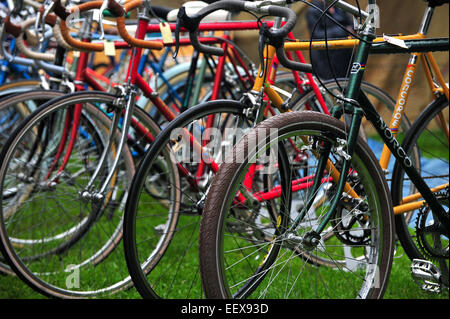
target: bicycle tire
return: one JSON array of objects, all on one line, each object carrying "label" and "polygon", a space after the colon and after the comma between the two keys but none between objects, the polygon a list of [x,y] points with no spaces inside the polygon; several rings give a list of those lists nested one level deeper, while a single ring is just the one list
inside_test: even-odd
[{"label": "bicycle tire", "polygon": [[[22,120],[26,118],[33,111],[44,101],[46,102],[56,97],[63,95],[64,93],[58,91],[38,89],[30,90],[30,87],[19,86],[21,90],[26,88],[26,92],[19,92],[13,93],[3,96],[0,100],[0,110],[3,114],[4,120],[1,121],[0,132],[0,136],[2,137],[2,141],[0,141],[0,148],[3,144],[3,143],[18,124]],[[7,117],[4,113],[8,113]],[[40,104],[35,102],[40,101]],[[48,91],[48,94],[44,93]]]},{"label": "bicycle tire", "polygon": [[[444,171],[448,168],[449,162],[448,151],[449,145],[445,130],[440,129],[434,120],[441,113],[448,116],[448,99],[444,96],[440,96],[426,107],[417,118],[404,140],[402,147],[406,153],[410,154],[414,146],[418,147],[423,164],[418,170],[425,179],[430,188],[443,184],[448,184],[449,180],[448,170],[446,175]],[[448,236],[438,232],[430,242],[424,242],[425,236],[429,236],[435,231],[430,231],[430,235],[420,234],[426,226],[432,225],[436,217],[431,214],[426,205],[415,211],[409,223],[405,222],[402,214],[395,215],[396,231],[400,241],[409,259],[424,259],[441,262],[441,269],[444,280],[448,288]],[[405,187],[415,189],[398,160],[394,167],[392,187],[392,197],[394,206],[401,204]],[[448,188],[441,190],[443,201],[443,205],[447,207],[446,211],[448,216]],[[441,251],[440,255],[433,252],[434,248]],[[445,245],[440,248],[431,246],[441,244]],[[446,118],[446,126],[448,131],[448,118]]]},{"label": "bicycle tire", "polygon": [[[291,243],[267,239],[282,238],[282,227],[273,223],[259,224],[252,224],[246,219],[240,222],[245,215],[246,205],[243,214],[233,210],[234,218],[226,219],[230,207],[239,185],[244,176],[250,161],[256,155],[239,155],[245,150],[250,154],[252,149],[245,149],[249,144],[255,145],[259,132],[266,132],[271,129],[277,129],[278,137],[283,136],[287,138],[301,132],[311,135],[315,133],[328,140],[335,141],[336,137],[345,138],[346,130],[343,123],[331,117],[315,112],[304,111],[282,114],[271,118],[263,122],[241,139],[234,148],[233,157],[244,159],[240,164],[232,160],[222,164],[211,185],[206,201],[200,229],[200,263],[203,285],[207,298],[230,298],[259,297],[254,295],[259,292],[265,298],[281,298],[282,292],[287,290],[288,282],[281,283],[281,287],[274,287],[275,292],[267,293],[270,287],[255,287],[281,276],[289,278],[291,270],[299,269],[306,273],[306,268],[311,266],[311,273],[332,272],[331,276],[324,277],[319,274],[324,282],[323,286],[327,286],[347,295],[325,295],[319,280],[311,280],[299,285],[302,290],[297,292],[292,298],[381,298],[386,288],[392,263],[394,231],[391,202],[386,181],[376,159],[366,144],[359,140],[352,160],[365,189],[364,193],[370,198],[371,213],[371,225],[380,229],[366,239],[379,246],[371,252],[376,254],[378,259],[374,265],[376,271],[367,266],[365,275],[361,274],[364,278],[353,287],[345,273],[353,274],[357,269],[339,272],[339,262],[335,271],[330,267],[314,267],[298,256],[298,252],[293,247],[291,257],[300,264],[286,266],[288,262],[276,260],[277,256],[283,257]],[[239,234],[238,226],[231,226],[233,222],[246,224],[246,232]],[[266,234],[258,240],[256,235],[246,240],[244,235],[252,232],[257,234],[262,232]],[[250,202],[249,209],[253,215],[258,213],[256,206]],[[226,257],[224,247],[226,245],[230,256],[236,251],[236,259]],[[274,138],[270,143],[281,144],[280,139]],[[348,280],[338,281],[338,275],[343,275]],[[278,194],[292,201],[292,195]],[[238,241],[242,241],[248,245],[240,247]],[[261,149],[265,152],[267,145],[265,141]],[[243,275],[248,266],[249,277]],[[293,285],[299,279],[293,275]],[[241,263],[238,254],[244,255]],[[282,273],[284,266],[290,270]],[[245,194],[245,190],[240,189],[240,194]],[[281,269],[274,270],[279,264]],[[348,292],[352,287],[354,292]],[[238,234],[234,236],[233,230]]]},{"label": "bicycle tire", "polygon": [[[211,115],[216,115],[214,119],[222,119],[212,127],[222,127],[222,124],[233,122],[228,116],[243,117],[244,104],[235,101],[220,100],[203,103],[188,109],[171,122],[157,137],[147,152],[133,179],[130,188],[130,195],[127,201],[124,222],[124,250],[129,271],[137,290],[143,298],[202,298],[203,294],[198,269],[198,264],[197,236],[201,213],[201,199],[210,183],[206,181],[199,189],[194,191],[189,187],[188,178],[181,176],[181,164],[184,169],[191,169],[190,162],[186,163],[174,155],[172,148],[180,150],[189,143],[183,146],[172,144],[173,140],[178,141],[174,134],[174,129],[187,128],[194,130],[192,123],[200,122]],[[175,165],[180,169],[171,169],[169,173],[156,175],[158,180],[167,180],[166,193],[178,189],[172,196],[167,198],[170,209],[152,204],[153,199],[149,199],[145,189],[146,180],[151,178],[151,172],[156,172],[159,154],[170,153]],[[159,231],[170,234],[156,250],[157,245],[156,240],[151,241],[154,233]],[[157,220],[158,215],[167,216],[167,220]],[[210,171],[206,170],[203,176],[210,177]],[[158,226],[167,224],[163,231]],[[152,210],[156,210],[152,216]],[[195,162],[192,167],[196,167]]]},{"label": "bicycle tire", "polygon": [[[63,254],[56,252],[57,258],[62,258],[60,267],[53,263],[53,273],[62,273],[61,278],[52,277],[52,272],[50,266],[45,273],[35,271],[32,263],[28,264],[27,257],[16,251],[17,247],[13,247],[7,227],[3,218],[1,225],[2,250],[17,275],[35,290],[47,296],[62,298],[80,298],[106,296],[124,290],[132,285],[123,258],[123,252],[119,249],[115,249],[122,239],[122,219],[120,211],[121,204],[126,198],[127,183],[126,178],[130,179],[134,171],[134,166],[131,154],[126,145],[123,152],[124,167],[119,170],[116,181],[111,184],[112,189],[108,191],[107,205],[99,211],[98,219],[91,218],[92,225],[75,233],[76,240],[63,250]],[[44,120],[48,116],[78,103],[84,103],[83,115],[88,114],[93,121],[96,130],[103,130],[103,139],[106,139],[106,129],[110,122],[109,117],[94,104],[110,104],[117,98],[112,94],[96,92],[77,92],[51,101],[36,111],[17,131],[25,131],[40,119]],[[77,271],[90,275],[82,286],[67,285],[64,275],[77,273]],[[2,153],[2,190],[5,176],[5,165],[9,163],[7,156],[11,156],[9,151],[5,148]],[[158,126],[153,123],[143,111],[136,109],[138,113],[159,131]],[[99,282],[92,274],[102,270],[103,281]],[[77,262],[72,263],[69,268],[64,268],[64,260]],[[114,277],[106,265],[114,265]],[[18,133],[9,140],[17,140],[22,134]],[[78,201],[77,191],[70,196]],[[80,218],[79,225],[86,225],[85,220]],[[79,258],[73,255],[72,251],[76,251],[80,254]],[[112,225],[107,227],[109,219]],[[116,142],[121,135],[117,134]],[[44,258],[53,258],[49,255]]]},{"label": "bicycle tire", "polygon": [[[0,101],[0,114],[8,113],[7,119],[11,119],[12,115],[14,118],[14,122],[9,121],[7,130],[3,125],[1,129],[2,140],[0,142],[0,151],[3,146],[3,143],[6,139],[26,116],[30,114],[32,108],[30,104],[34,107],[38,104],[52,99],[53,98],[63,95],[64,93],[57,91],[53,91],[33,90],[22,93],[12,93],[4,96]],[[8,89],[19,87],[22,89],[29,86],[33,87],[39,83],[36,81],[21,81],[19,82],[9,83]],[[0,263],[0,271],[9,275],[16,275],[9,266],[1,262]]]},{"label": "bicycle tire", "polygon": [[12,94],[18,93],[25,92],[31,89],[36,89],[40,87],[41,81],[37,79],[33,79],[31,80],[17,80],[5,83],[1,85],[0,86],[0,96],[3,97]]}]

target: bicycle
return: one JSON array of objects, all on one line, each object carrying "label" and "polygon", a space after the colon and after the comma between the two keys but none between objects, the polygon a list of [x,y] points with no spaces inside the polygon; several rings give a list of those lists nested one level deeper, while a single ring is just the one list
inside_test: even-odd
[{"label": "bicycle", "polygon": [[[124,229],[124,241],[127,263],[135,285],[143,298],[152,298],[156,296],[173,297],[169,293],[161,295],[160,291],[172,290],[177,292],[183,289],[182,283],[191,279],[194,283],[199,273],[190,271],[195,263],[195,257],[187,257],[197,254],[196,235],[198,231],[198,222],[203,211],[204,201],[211,180],[223,159],[224,144],[231,146],[239,138],[230,133],[230,139],[219,137],[228,137],[225,128],[249,128],[262,119],[266,105],[260,106],[263,99],[263,87],[273,108],[283,112],[293,106],[298,99],[288,94],[292,101],[284,103],[270,83],[271,75],[268,71],[275,51],[272,47],[270,51],[264,51],[263,63],[259,69],[258,85],[240,101],[219,101],[199,105],[181,115],[167,126],[157,138],[148,151],[133,179],[126,207]],[[168,180],[171,187],[179,190],[182,200],[174,196],[169,202],[171,208],[165,220],[157,219],[147,212],[153,211],[166,212],[166,209],[152,205],[152,198],[145,193],[145,184],[154,180]],[[175,249],[157,258],[159,265],[148,274],[142,271],[141,264],[146,263],[153,250],[153,245],[158,245],[157,241],[147,229],[152,229],[156,234],[166,222],[172,225],[169,231],[178,233],[172,240],[179,241],[177,245],[171,243],[169,250]],[[162,169],[155,179],[151,174],[158,170],[158,156],[171,156],[179,168],[179,172],[164,172]],[[202,296],[198,283],[184,287],[189,296]],[[212,139],[208,135],[202,136],[201,132],[210,126],[210,121],[215,123],[216,133]],[[198,21],[217,7],[208,7],[190,19]],[[180,279],[166,280],[167,273]],[[195,27],[192,27],[190,38],[195,37]],[[266,192],[272,198],[278,198],[277,194]],[[317,258],[312,263],[318,264],[320,260]],[[194,288],[198,289],[198,294],[193,293]],[[268,114],[275,114],[270,108]],[[181,227],[176,224],[180,218]],[[315,103],[311,103],[310,107],[314,107]],[[214,52],[206,48],[207,52]],[[189,20],[186,24],[193,23]]]},{"label": "bicycle", "polygon": [[[32,114],[10,138],[7,143],[8,147],[3,150],[5,168],[2,172],[2,249],[17,274],[35,289],[46,295],[60,297],[85,297],[114,292],[130,287],[131,283],[125,272],[115,271],[115,277],[80,292],[75,285],[67,287],[67,276],[89,268],[95,277],[95,267],[105,269],[103,260],[120,263],[120,252],[115,249],[121,238],[121,215],[115,211],[120,209],[126,198],[127,179],[132,175],[133,166],[125,136],[119,133],[114,137],[119,117],[122,112],[121,104],[134,99],[119,91],[118,95],[95,92],[79,92],[64,96],[43,105]],[[19,233],[15,232],[14,227],[26,227],[25,209],[19,212],[11,202],[21,203],[35,198],[38,205],[41,195],[59,190],[66,193],[69,188],[78,189],[72,199],[79,200],[87,213],[77,216],[70,202],[57,204],[57,208],[73,219],[72,224],[60,220],[58,229],[53,229],[51,234],[43,233],[54,227],[55,218],[51,225],[45,223],[53,218],[49,215],[41,223],[41,229],[28,234],[33,238],[26,238],[26,229]],[[134,117],[129,120],[135,132],[129,132],[133,149],[142,151],[160,129],[151,122],[143,123]],[[176,117],[162,101],[134,71],[131,76],[158,106],[164,106],[165,117],[171,118]],[[19,162],[25,153],[28,158],[27,162],[33,164],[29,171],[12,163]],[[63,257],[73,263],[62,269],[51,260]],[[85,4],[79,11],[101,6],[102,2]],[[115,111],[116,116],[110,121],[101,109]],[[87,249],[81,249],[82,242],[91,242],[93,237],[98,239]],[[137,40],[125,34],[125,38],[131,42],[144,40],[142,30]],[[68,42],[78,45],[68,35],[62,24],[63,34]],[[131,67],[135,70],[139,62],[138,49]],[[16,168],[26,173],[19,178],[13,172]],[[24,182],[30,185],[26,187],[16,187],[16,192],[7,192],[15,186],[22,186]],[[106,184],[105,191],[94,192],[89,187],[101,189]],[[158,193],[164,190],[153,187],[148,192]],[[123,152],[123,161],[117,162],[117,154]],[[95,44],[83,43],[84,48],[92,48]],[[103,229],[109,233],[96,237]],[[144,31],[146,20],[142,18],[141,25]],[[142,114],[142,119],[147,118],[136,108],[136,115]],[[45,266],[54,268],[43,272]],[[146,42],[148,47],[156,42]],[[108,148],[113,150],[112,155],[107,152]],[[108,230],[101,220],[108,223]],[[87,137],[83,137],[83,132],[88,132]],[[136,7],[141,2],[133,2]],[[17,246],[24,243],[34,244]],[[52,131],[45,131],[47,126]],[[160,42],[155,43],[162,48]],[[49,260],[49,265],[43,265]],[[124,128],[127,121],[125,117]]]},{"label": "bicycle", "polygon": [[[445,253],[445,239],[448,233],[448,217],[433,193],[441,200],[446,196],[435,189],[431,191],[415,169],[407,152],[411,152],[419,132],[411,130],[404,140],[402,148],[367,97],[358,90],[375,34],[374,20],[370,19],[365,21],[345,96],[336,98],[342,102],[331,111],[333,118],[310,112],[290,112],[270,118],[246,134],[234,148],[228,162],[222,164],[212,183],[206,200],[200,233],[200,252],[201,270],[206,296],[216,298],[259,296],[265,298],[273,298],[284,291],[284,297],[322,297],[329,291],[328,297],[381,297],[388,281],[393,251],[393,207],[388,187],[378,162],[358,134],[363,116],[367,117],[397,159],[396,167],[403,167],[421,194],[410,195],[413,202],[423,196],[424,200],[412,204],[430,208],[435,215],[433,230],[438,253]],[[245,185],[257,158],[276,147],[274,161],[265,164],[272,174],[267,174],[280,184],[275,187],[264,187],[265,192],[276,191],[279,198],[277,214],[259,214],[261,208],[256,204],[265,193],[258,185]],[[410,40],[407,50],[378,44],[372,47],[392,52],[429,52],[435,49],[446,50],[446,44],[440,47],[438,38],[420,41]],[[335,269],[309,267],[305,261],[312,254],[333,261]],[[297,149],[313,163],[301,166],[291,157]],[[442,109],[448,104],[448,89],[444,83],[440,83],[447,95],[438,99]],[[345,114],[352,114],[350,129],[337,119]],[[244,233],[242,229],[232,228],[233,224],[245,224],[250,229]],[[432,115],[422,116],[422,126],[427,124]],[[245,152],[239,163],[232,159]],[[320,276],[318,280],[310,279],[307,274]],[[309,283],[309,287],[301,284],[301,277]],[[277,135],[269,135],[271,129],[277,130]],[[336,288],[340,285],[345,286],[345,292]],[[297,192],[304,185],[305,194]],[[437,3],[430,0],[430,6],[434,7]],[[420,124],[413,124],[412,128],[420,128]],[[340,178],[342,172],[346,172],[345,178]],[[436,232],[437,224],[443,227]],[[302,271],[293,274],[294,268]],[[391,183],[398,186],[398,179]],[[368,1],[374,7],[376,1]],[[302,179],[308,179],[310,183],[304,183]],[[442,187],[448,187],[448,180]],[[254,213],[246,215],[246,210]],[[294,204],[299,205],[292,211]]]},{"label": "bicycle", "polygon": [[[403,130],[403,134],[399,134],[399,126],[405,122],[410,123],[404,116],[407,109],[409,93],[415,81],[418,64],[421,62],[426,76],[429,89],[434,96],[438,96],[443,94],[448,96],[448,89],[431,51],[430,52],[414,53],[410,54],[409,62],[405,70],[397,99],[392,114],[388,117],[382,114],[383,119],[389,123],[389,128],[398,141],[401,143],[409,131],[411,124],[408,124]],[[411,260],[418,259],[424,259],[423,248],[420,252],[414,239],[415,235],[410,232],[416,228],[417,220],[417,207],[413,207],[401,208],[400,204],[403,192],[417,193],[412,184],[399,193],[399,187],[397,184],[392,186],[392,193],[394,201],[394,211],[396,222],[396,233],[403,248]],[[434,7],[428,6],[425,10],[418,32],[415,34],[402,37],[404,39],[417,40],[426,38],[428,29],[433,18]],[[398,179],[398,177],[394,178],[392,173],[395,169],[393,164],[388,167],[390,161],[391,153],[385,144],[380,152],[380,166],[388,175],[388,181],[393,181]],[[421,162],[417,160],[420,156],[420,147],[414,147],[409,150],[409,154],[414,162],[415,168],[420,169]],[[325,84],[328,91],[338,94],[339,87],[346,87],[346,82],[342,79],[338,85],[332,80]],[[325,44],[322,42],[311,42],[311,49],[323,48]],[[305,101],[309,101],[314,98],[306,96],[298,104],[301,106]],[[448,129],[442,127],[442,134],[448,135]],[[331,49],[337,48],[345,42],[345,40],[340,44],[332,45]],[[306,50],[309,46],[303,43],[301,47]],[[329,94],[330,98],[336,103],[336,99]],[[376,53],[378,49],[373,47],[372,52]],[[380,40],[374,39],[375,46]],[[291,44],[287,43],[286,46],[288,50]],[[298,43],[292,45],[297,49]],[[378,112],[383,112],[378,107]],[[439,101],[433,104],[438,105]]]}]

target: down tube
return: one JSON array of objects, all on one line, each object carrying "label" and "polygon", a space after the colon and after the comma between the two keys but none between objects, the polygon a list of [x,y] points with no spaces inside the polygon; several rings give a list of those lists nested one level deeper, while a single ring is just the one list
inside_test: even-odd
[{"label": "down tube", "polygon": [[361,91],[358,98],[358,101],[365,112],[367,118],[373,125],[389,149],[405,171],[408,176],[413,182],[416,187],[428,204],[434,213],[438,216],[440,220],[444,222],[444,226],[448,233],[448,218],[444,210],[430,189],[416,169],[413,166],[411,160],[394,136],[387,125],[378,113],[366,95]]}]

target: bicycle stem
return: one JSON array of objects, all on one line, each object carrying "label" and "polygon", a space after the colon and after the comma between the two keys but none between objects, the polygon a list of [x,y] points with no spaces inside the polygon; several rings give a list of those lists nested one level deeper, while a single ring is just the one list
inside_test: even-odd
[{"label": "bicycle stem", "polygon": [[[340,0],[333,5],[355,16],[360,17],[363,19],[367,19],[369,16],[370,15],[366,12],[362,10],[360,10],[356,7],[344,1],[340,1]],[[329,4],[333,2],[335,0],[327,0],[325,1]]]}]

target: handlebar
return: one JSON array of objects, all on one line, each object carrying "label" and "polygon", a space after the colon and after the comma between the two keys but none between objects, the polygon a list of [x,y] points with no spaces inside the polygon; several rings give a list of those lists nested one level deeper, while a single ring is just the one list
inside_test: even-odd
[{"label": "handlebar", "polygon": [[[82,12],[94,9],[99,9],[102,7],[103,1],[92,1],[73,7],[69,11],[61,4],[61,0],[54,0],[55,4],[54,9],[55,14],[61,19],[60,24],[61,33],[65,41],[70,45],[78,49],[88,51],[104,51],[104,43],[94,43],[79,41],[70,36],[66,21],[70,14],[76,12]],[[133,0],[125,4],[123,7],[113,0],[107,0],[107,8],[116,19],[117,27],[118,32],[123,39],[131,45],[139,47],[157,50],[161,50],[165,46],[160,42],[143,40],[137,39],[128,33],[125,26],[125,17],[128,12],[134,10],[142,4],[142,0]]]},{"label": "handlebar", "polygon": [[178,50],[178,45],[180,28],[183,27],[189,31],[189,36],[193,46],[201,52],[214,55],[224,55],[223,49],[202,44],[198,41],[198,27],[202,19],[212,12],[223,9],[233,12],[247,11],[274,16],[286,19],[286,23],[278,29],[274,28],[270,29],[263,24],[262,34],[267,38],[268,42],[276,48],[277,56],[281,64],[291,69],[304,72],[312,72],[312,65],[301,63],[290,60],[287,58],[283,47],[284,43],[284,39],[294,27],[296,23],[297,16],[291,9],[271,4],[273,3],[285,5],[285,0],[263,1],[258,1],[254,2],[238,0],[224,0],[215,2],[202,9],[196,14],[190,17],[186,13],[184,7],[180,8],[177,18],[177,25],[175,31],[176,44],[175,57]]},{"label": "handlebar", "polygon": [[198,27],[202,19],[212,12],[224,9],[230,11],[239,12],[245,10],[244,1],[236,0],[225,0],[213,3],[200,10],[198,13],[191,17],[188,16],[186,12],[185,7],[181,7],[178,12],[175,31],[176,47],[175,52],[178,52],[179,35],[181,27],[186,28],[189,32],[189,37],[192,44],[198,51],[214,55],[223,55],[224,53],[223,49],[216,47],[208,46],[203,44],[198,41]]},{"label": "handlebar", "polygon": [[16,35],[20,36],[22,31],[22,27],[16,25],[9,21],[9,17],[5,17],[3,27],[1,28],[0,43],[0,53],[5,59],[11,63],[15,63],[26,66],[36,66],[54,74],[67,74],[67,70],[64,67],[52,64],[47,63],[40,60],[20,57],[18,56],[14,56],[7,52],[4,47],[6,34],[8,33],[14,36]]},{"label": "handlebar", "polygon": [[132,46],[150,49],[157,50],[162,50],[164,47],[163,43],[156,41],[151,41],[138,39],[129,34],[126,29],[125,24],[125,17],[127,13],[141,6],[143,2],[142,0],[133,0],[129,2],[125,3],[123,7],[114,0],[108,0],[107,8],[116,18],[117,27],[119,35],[128,43]]},{"label": "handlebar", "polygon": [[60,27],[61,33],[65,41],[71,46],[78,49],[85,51],[104,51],[104,43],[92,43],[80,41],[71,37],[66,23],[66,19],[73,13],[76,11],[79,12],[83,12],[92,9],[96,9],[100,8],[103,2],[101,1],[94,1],[85,3],[78,6],[73,7],[69,10],[64,7],[61,3],[61,0],[54,0],[55,5],[53,9],[55,13],[60,19]]},{"label": "handlebar", "polygon": [[[24,32],[21,32],[17,38],[16,39],[16,44],[18,48],[26,57],[34,59],[47,61],[51,62],[55,60],[55,55],[50,53],[46,53],[38,52],[33,51],[25,45],[24,36]],[[34,25],[36,20],[36,17],[29,19],[22,23],[22,27],[21,25],[22,30],[25,30],[32,25]]]},{"label": "handlebar", "polygon": [[4,21],[5,25],[5,32],[10,34],[16,38],[16,44],[19,51],[23,53],[25,57],[32,59],[48,61],[53,61],[55,57],[54,54],[45,53],[33,51],[25,45],[24,36],[26,30],[31,26],[35,24],[36,18],[31,18],[25,21],[20,25],[13,24],[7,16]]}]

